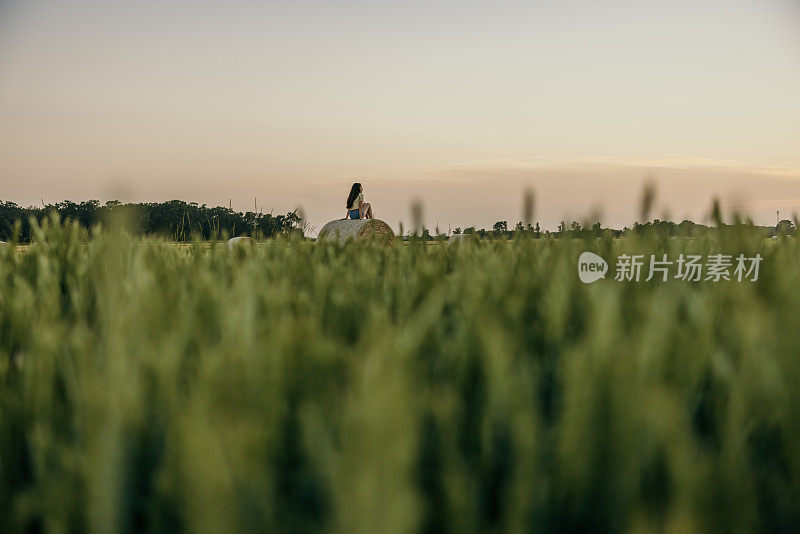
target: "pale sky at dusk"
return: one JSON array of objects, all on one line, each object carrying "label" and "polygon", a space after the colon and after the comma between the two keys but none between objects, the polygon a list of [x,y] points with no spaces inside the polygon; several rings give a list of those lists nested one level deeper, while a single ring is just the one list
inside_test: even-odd
[{"label": "pale sky at dusk", "polygon": [[635,221],[642,181],[654,181],[660,194],[658,213],[701,220],[714,196],[753,215],[757,222],[773,225],[777,208],[788,217],[800,208],[800,0],[590,1],[420,1],[0,0],[0,198],[26,205],[65,200],[161,201],[176,198],[251,210],[256,197],[259,208],[281,214],[301,205],[314,227],[344,214],[344,202],[353,179],[360,178],[379,218],[409,226],[409,203],[414,196],[424,200],[427,226],[490,226],[496,220],[520,220],[522,192],[529,186],[536,192],[538,221],[553,229],[561,219],[599,212],[604,224],[621,227]]}]

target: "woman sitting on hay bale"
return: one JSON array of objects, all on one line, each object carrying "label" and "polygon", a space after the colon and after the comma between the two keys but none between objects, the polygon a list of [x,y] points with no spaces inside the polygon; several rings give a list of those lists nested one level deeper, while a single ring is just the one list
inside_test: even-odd
[{"label": "woman sitting on hay bale", "polygon": [[370,203],[365,203],[362,184],[357,182],[352,185],[347,201],[346,206],[348,211],[346,217],[343,219],[372,219],[373,215]]},{"label": "woman sitting on hay bale", "polygon": [[363,188],[360,183],[354,183],[346,202],[347,216],[342,219],[337,219],[326,223],[320,231],[318,237],[318,241],[331,240],[338,240],[341,244],[350,239],[373,239],[385,244],[390,244],[394,238],[394,234],[390,227],[383,221],[374,218],[370,203],[364,202]]}]

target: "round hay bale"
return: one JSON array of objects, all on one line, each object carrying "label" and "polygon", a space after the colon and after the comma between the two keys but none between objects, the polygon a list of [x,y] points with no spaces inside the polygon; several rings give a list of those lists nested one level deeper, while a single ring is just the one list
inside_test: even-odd
[{"label": "round hay bale", "polygon": [[234,248],[238,246],[252,246],[254,243],[253,239],[249,237],[235,237],[228,240],[227,244],[228,248],[232,250]]},{"label": "round hay bale", "polygon": [[331,221],[324,225],[319,234],[318,240],[337,240],[341,243],[345,242],[348,238],[359,239],[373,239],[390,244],[393,240],[395,235],[389,225],[383,221],[376,219],[363,219],[357,220],[346,219]]}]

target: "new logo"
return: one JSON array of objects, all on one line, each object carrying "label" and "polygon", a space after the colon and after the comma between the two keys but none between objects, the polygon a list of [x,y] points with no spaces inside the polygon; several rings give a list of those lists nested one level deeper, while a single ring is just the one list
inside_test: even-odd
[{"label": "new logo", "polygon": [[583,252],[580,256],[578,262],[578,273],[580,280],[584,283],[591,283],[605,277],[608,270],[608,264],[603,258],[591,252]]}]

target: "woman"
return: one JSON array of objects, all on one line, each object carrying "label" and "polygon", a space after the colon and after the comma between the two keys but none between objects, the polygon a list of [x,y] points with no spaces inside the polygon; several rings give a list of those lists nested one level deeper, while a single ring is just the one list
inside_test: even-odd
[{"label": "woman", "polygon": [[364,219],[362,218],[372,219],[373,217],[371,206],[369,203],[364,202],[363,188],[360,183],[353,183],[350,193],[348,197],[346,206],[348,211],[345,219]]}]

